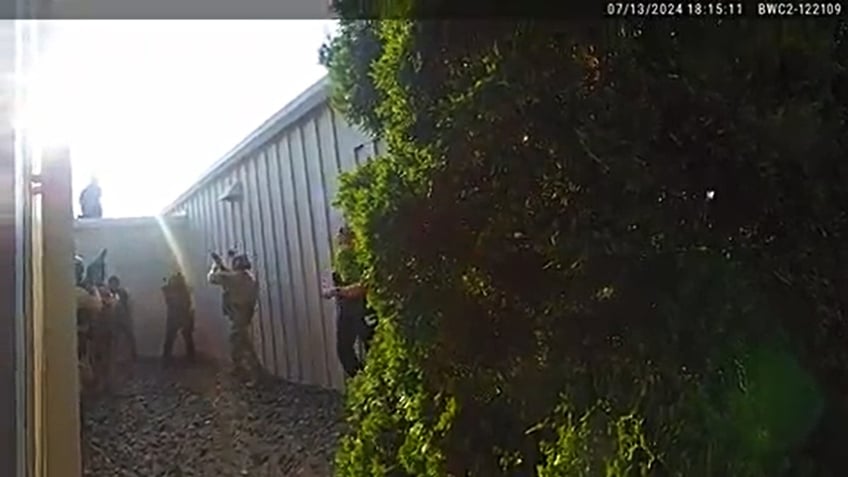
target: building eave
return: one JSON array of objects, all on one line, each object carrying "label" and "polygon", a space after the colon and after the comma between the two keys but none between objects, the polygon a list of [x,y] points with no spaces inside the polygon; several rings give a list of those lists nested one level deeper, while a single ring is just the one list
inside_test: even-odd
[{"label": "building eave", "polygon": [[162,210],[161,215],[168,215],[172,213],[195,193],[216,179],[221,173],[245,159],[258,148],[299,120],[310,111],[327,101],[329,97],[329,78],[325,75],[264,122],[255,130],[206,170],[195,183]]}]

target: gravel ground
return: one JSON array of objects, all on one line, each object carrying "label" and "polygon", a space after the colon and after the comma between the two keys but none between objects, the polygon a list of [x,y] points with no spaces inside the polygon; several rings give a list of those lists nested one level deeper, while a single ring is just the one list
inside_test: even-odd
[{"label": "gravel ground", "polygon": [[331,477],[331,461],[342,426],[340,393],[279,381],[252,390],[240,385],[227,374],[210,365],[179,366],[164,371],[156,360],[132,364],[126,376],[111,395],[89,400],[83,404],[83,441],[84,477],[240,476],[275,477],[280,476]]}]

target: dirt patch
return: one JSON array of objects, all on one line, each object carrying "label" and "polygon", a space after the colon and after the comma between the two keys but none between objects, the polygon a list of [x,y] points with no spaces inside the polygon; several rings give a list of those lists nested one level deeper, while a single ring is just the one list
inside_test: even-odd
[{"label": "dirt patch", "polygon": [[138,362],[126,370],[126,376],[112,394],[87,400],[83,405],[83,443],[84,476],[100,477],[131,476],[291,476],[330,477],[333,453],[342,430],[342,407],[340,393],[279,381],[251,389],[240,384],[227,373],[212,365],[176,366],[165,371],[157,361]]}]

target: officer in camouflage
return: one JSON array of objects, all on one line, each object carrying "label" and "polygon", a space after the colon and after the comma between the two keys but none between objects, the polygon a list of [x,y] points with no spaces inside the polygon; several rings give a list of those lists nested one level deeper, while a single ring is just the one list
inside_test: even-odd
[{"label": "officer in camouflage", "polygon": [[114,312],[118,304],[118,298],[104,284],[106,266],[105,259],[108,250],[103,249],[87,267],[80,256],[74,256],[75,267],[78,337],[78,352],[80,360],[80,375],[84,389],[93,391],[104,390],[110,386],[112,367],[112,327],[114,319]]},{"label": "officer in camouflage", "polygon": [[[228,291],[224,290],[222,293],[222,311],[225,316],[230,316],[230,299]],[[232,261],[237,255],[236,251],[231,249],[232,250],[228,250],[227,255],[229,263],[229,266],[223,265],[223,269],[228,269],[232,267]]]},{"label": "officer in camouflage", "polygon": [[251,337],[250,328],[258,298],[258,283],[250,271],[252,266],[248,257],[243,254],[233,256],[231,260],[231,268],[226,266],[219,255],[212,253],[213,265],[207,277],[209,284],[221,286],[224,294],[225,312],[230,320],[230,335],[231,357],[236,374],[250,383],[263,377],[264,372],[253,348]]},{"label": "officer in camouflage", "polygon": [[80,256],[74,255],[75,275],[75,283],[77,303],[77,309],[96,314],[102,309],[102,303],[97,288],[92,286],[85,281],[85,264]]},{"label": "officer in camouflage", "polygon": [[92,329],[95,321],[102,310],[103,303],[97,289],[87,284],[85,278],[86,267],[81,257],[74,255],[75,275],[75,284],[77,327],[77,343],[79,364],[80,382],[81,388],[86,389],[94,382],[96,378],[92,356]]}]

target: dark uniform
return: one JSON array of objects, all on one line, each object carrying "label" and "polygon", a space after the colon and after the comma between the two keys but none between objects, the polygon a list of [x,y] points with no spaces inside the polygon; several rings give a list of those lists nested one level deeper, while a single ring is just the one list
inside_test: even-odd
[{"label": "dark uniform", "polygon": [[102,193],[101,189],[96,181],[93,180],[80,194],[79,201],[82,214],[81,214],[80,218],[101,218],[103,213],[101,203],[101,197]]},{"label": "dark uniform", "polygon": [[191,298],[191,291],[183,275],[178,272],[167,279],[166,284],[162,286],[162,290],[166,307],[166,333],[163,352],[163,358],[166,363],[172,359],[172,348],[178,332],[182,335],[186,349],[187,357],[191,360],[195,358],[196,352],[193,339],[194,323],[194,310]]},{"label": "dark uniform", "polygon": [[[350,377],[355,376],[364,366],[364,359],[375,333],[376,321],[376,312],[368,305],[366,297],[347,298],[336,296],[337,312],[337,325],[336,329],[337,339],[337,355],[346,374]],[[362,279],[362,271],[357,262],[354,255],[354,249],[345,235],[351,233],[344,228],[340,233],[340,247],[335,258],[335,270],[333,274],[334,286],[339,287],[360,283]],[[357,353],[357,342],[362,343],[362,353]]]},{"label": "dark uniform", "polygon": [[113,276],[108,279],[109,289],[118,298],[114,315],[114,328],[115,338],[121,337],[127,341],[130,347],[131,355],[133,359],[137,359],[137,348],[134,333],[134,329],[132,317],[132,310],[130,301],[130,297],[127,290],[121,286],[120,281],[117,276]]},{"label": "dark uniform", "polygon": [[207,277],[210,284],[221,286],[223,290],[223,296],[224,310],[230,320],[230,345],[231,357],[236,373],[244,378],[251,379],[262,377],[264,373],[253,347],[251,336],[251,324],[258,298],[258,283],[250,272],[251,266],[249,259],[244,255],[233,256],[231,271],[215,262]]}]

